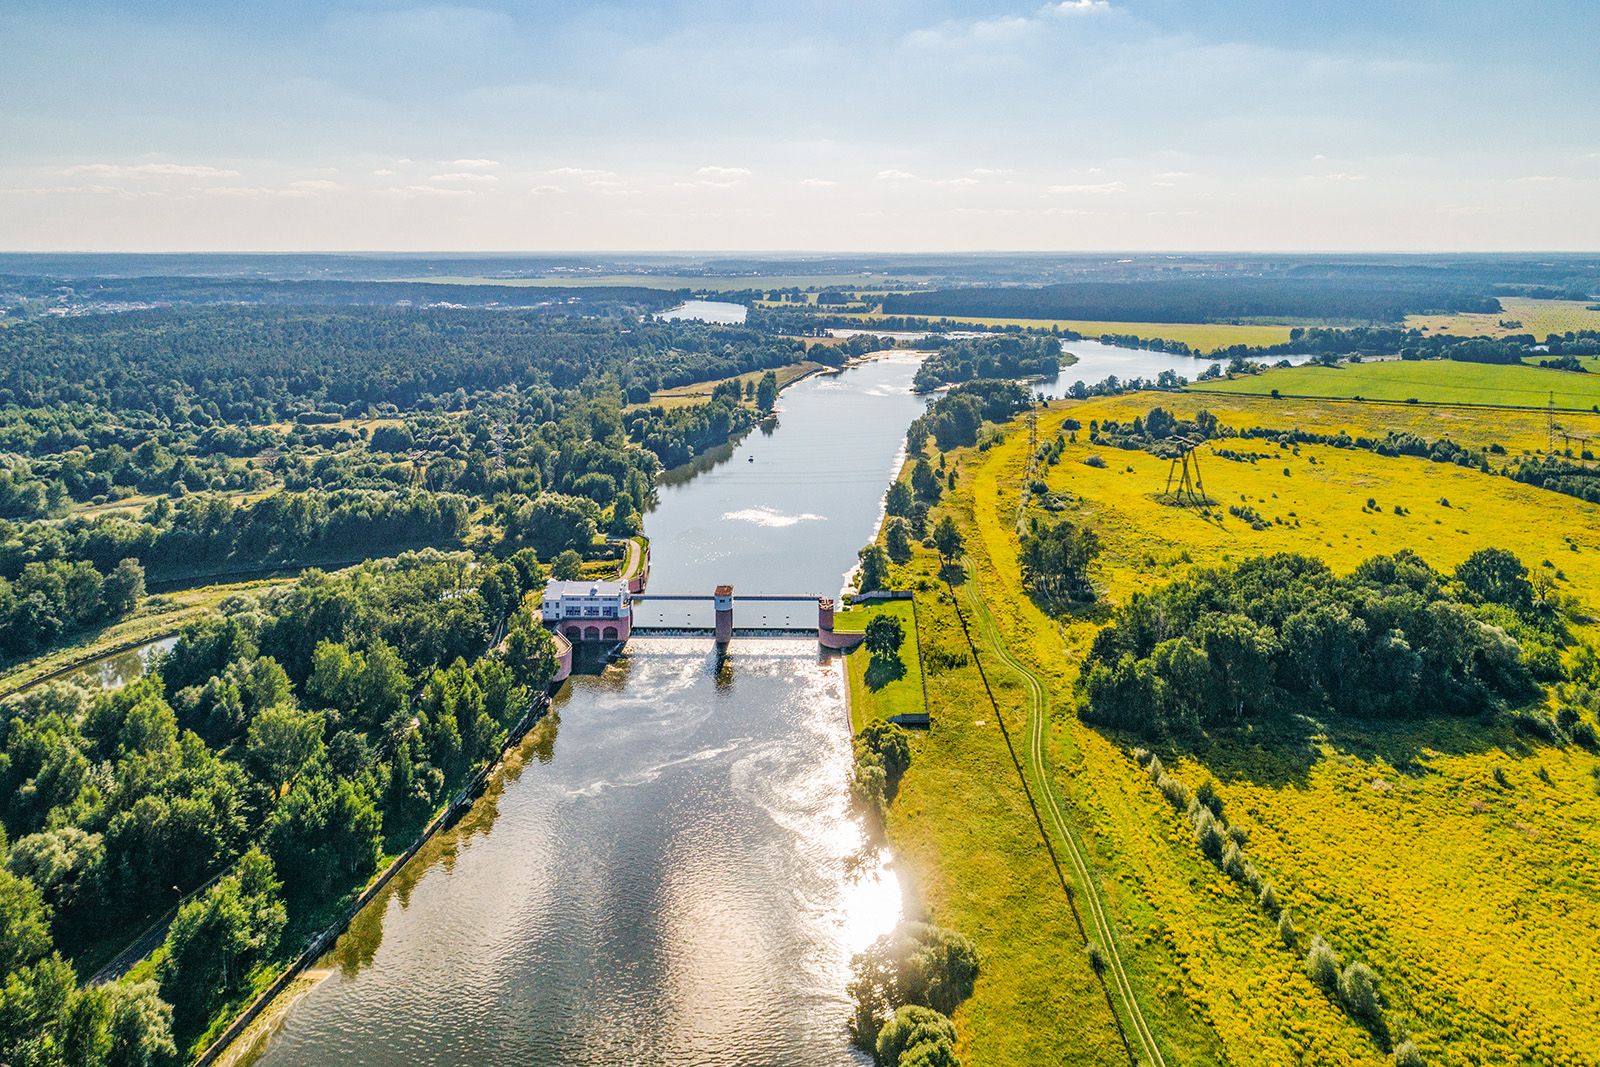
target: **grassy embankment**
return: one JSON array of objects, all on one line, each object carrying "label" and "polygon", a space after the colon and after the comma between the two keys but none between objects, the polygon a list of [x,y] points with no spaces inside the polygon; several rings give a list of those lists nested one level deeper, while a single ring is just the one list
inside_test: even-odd
[{"label": "grassy embankment", "polygon": [[1600,410],[1600,374],[1570,372],[1524,365],[1495,365],[1438,360],[1416,361],[1390,361],[1343,364],[1336,367],[1302,366],[1191,384],[1191,390],[1267,396],[1275,390],[1284,396],[1399,402],[1474,404],[1544,408],[1552,401],[1559,410]]},{"label": "grassy embankment", "polygon": [[846,654],[845,662],[850,688],[851,711],[853,728],[858,731],[866,720],[865,715],[883,718],[895,715],[924,712],[923,666],[918,649],[917,623],[912,602],[907,599],[867,603],[836,614],[834,625],[836,632],[848,633],[864,632],[872,618],[881,615],[899,619],[906,638],[900,652],[901,668],[897,669],[875,662],[863,645]]},{"label": "grassy embankment", "polygon": [[[1408,1021],[1429,1063],[1594,1063],[1600,1054],[1600,953],[1590,933],[1600,916],[1600,806],[1592,754],[1525,742],[1501,726],[1454,720],[1391,725],[1305,721],[1160,754],[1191,787],[1214,775],[1233,822],[1250,832],[1248,855],[1276,885],[1306,938],[1315,931],[1378,970],[1390,1010]],[[968,536],[968,589],[985,599],[1009,653],[1044,681],[1055,710],[1043,733],[1053,792],[1091,856],[1143,1014],[1158,1035],[1167,1063],[1383,1063],[1382,1050],[1306,979],[1301,954],[1284,949],[1273,923],[1199,854],[1188,830],[1130,759],[1126,743],[1083,725],[1070,710],[1076,667],[1104,616],[1102,608],[1055,621],[1019,593],[1014,526],[1027,442],[1019,431],[989,450],[959,455],[960,487],[948,504]],[[1095,527],[1107,546],[1096,576],[1109,604],[1203,566],[1279,549],[1318,555],[1343,572],[1371,555],[1411,546],[1437,567],[1452,567],[1477,547],[1514,545],[1531,566],[1564,574],[1558,585],[1591,611],[1600,603],[1600,573],[1583,561],[1600,550],[1600,507],[1459,467],[1308,445],[1251,464],[1206,457],[1206,486],[1221,504],[1245,502],[1276,524],[1258,532],[1239,519],[1212,520],[1158,502],[1168,463],[1148,454],[1076,444],[1044,475],[1051,489],[1072,495],[1068,517]],[[915,760],[889,818],[902,869],[937,922],[969,930],[985,954],[985,978],[956,1019],[974,1062],[1092,1062],[1107,1054],[1105,1005],[1079,983],[1057,981],[1054,1012],[1029,1011],[1029,982],[1073,973],[1083,945],[1072,926],[1045,926],[1065,909],[1043,860],[1030,812],[999,803],[1017,777],[986,720],[973,668],[930,671],[936,729],[913,741]],[[1054,435],[1063,418],[1130,418],[1157,403],[1187,414],[1205,405],[1231,425],[1298,426],[1373,434],[1395,427],[1512,449],[1543,444],[1539,413],[1341,406],[1208,396],[1145,394],[1056,407],[1041,418],[1041,436]],[[955,650],[961,639],[947,598],[931,580],[932,552],[922,551],[896,583],[918,587],[926,647]],[[980,650],[1015,736],[1024,711],[1018,677]],[[974,892],[976,886],[1009,887],[1003,922]],[[1082,463],[1094,451],[1105,457],[1105,469]]]},{"label": "grassy embankment", "polygon": [[[1463,336],[1501,336],[1528,333],[1542,339],[1552,333],[1600,329],[1600,311],[1589,310],[1598,301],[1573,301],[1534,299],[1523,297],[1501,297],[1500,301],[1503,309],[1500,313],[1471,313],[1407,316],[1405,325],[1438,334],[1446,333]],[[1504,322],[1519,324],[1505,327]]]}]

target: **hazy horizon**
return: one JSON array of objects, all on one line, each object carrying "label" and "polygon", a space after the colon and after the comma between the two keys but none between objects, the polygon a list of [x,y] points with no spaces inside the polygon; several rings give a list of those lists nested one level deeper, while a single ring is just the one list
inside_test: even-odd
[{"label": "hazy horizon", "polygon": [[723,254],[1358,252],[1582,252],[1600,248],[1600,80],[1592,64],[1593,8],[1564,0],[1514,12],[1489,1],[1349,4],[1323,10],[1259,0],[1201,4],[1170,0],[1072,0],[790,5],[681,0],[647,5],[289,3],[217,17],[211,5],[13,2],[0,17],[0,138],[0,248],[20,252],[381,252]]}]

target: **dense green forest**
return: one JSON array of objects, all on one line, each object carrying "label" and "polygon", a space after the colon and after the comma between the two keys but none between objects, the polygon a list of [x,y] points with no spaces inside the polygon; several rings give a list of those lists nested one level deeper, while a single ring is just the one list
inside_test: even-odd
[{"label": "dense green forest", "polygon": [[1097,635],[1080,679],[1086,718],[1154,738],[1190,736],[1204,730],[1260,722],[1310,708],[1341,715],[1383,719],[1435,714],[1470,715],[1526,701],[1538,692],[1538,682],[1560,678],[1565,622],[1547,583],[1534,582],[1522,562],[1505,550],[1485,548],[1462,563],[1452,575],[1439,574],[1410,551],[1368,560],[1347,576],[1336,576],[1322,561],[1291,554],[1260,556],[1235,566],[1199,572],[1193,578],[1133,597]]},{"label": "dense green forest", "polygon": [[1215,322],[1254,317],[1334,318],[1396,323],[1409,314],[1453,312],[1499,312],[1499,301],[1474,289],[1440,282],[1387,279],[1382,281],[1220,277],[1121,282],[1075,282],[1039,287],[973,287],[885,295],[881,304],[885,314],[938,317],[943,315],[1134,322]]},{"label": "dense green forest", "polygon": [[914,380],[914,389],[925,393],[943,385],[982,379],[1053,378],[1059,373],[1062,361],[1061,346],[1054,337],[1003,336],[980,338],[931,338],[932,353],[921,363]]},{"label": "dense green forest", "polygon": [[[285,958],[333,903],[359,887],[474,771],[494,756],[508,728],[529,711],[556,668],[553,644],[533,611],[518,607],[545,577],[531,551],[505,558],[413,554],[329,576],[316,571],[271,596],[235,599],[215,619],[190,625],[151,675],[120,690],[92,697],[74,686],[49,685],[0,706],[0,940],[6,980],[0,990],[0,1062],[69,1065],[161,1062],[206,1029],[215,1013],[247,992],[255,970]],[[155,983],[126,982],[93,990],[80,988],[67,962],[103,956],[172,903],[175,893],[189,894],[155,959]],[[121,1018],[115,1008],[128,997],[140,1004],[135,1018]],[[137,1058],[122,1043],[166,1053]]]}]

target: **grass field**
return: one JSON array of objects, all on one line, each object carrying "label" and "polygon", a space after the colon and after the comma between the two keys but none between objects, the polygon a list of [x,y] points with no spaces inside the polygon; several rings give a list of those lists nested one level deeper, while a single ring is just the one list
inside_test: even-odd
[{"label": "grass field", "polygon": [[[1515,297],[1501,297],[1502,312],[1495,314],[1414,315],[1406,317],[1405,324],[1410,327],[1427,329],[1430,333],[1446,333],[1464,336],[1503,336],[1522,333],[1530,333],[1541,339],[1552,333],[1600,329],[1600,311],[1589,310],[1590,306],[1600,301],[1574,301],[1546,300]],[[1503,321],[1518,322],[1520,326],[1507,327],[1499,324]]]},{"label": "grass field", "polygon": [[1265,395],[1277,389],[1282,395],[1346,399],[1500,405],[1544,408],[1554,394],[1554,406],[1571,410],[1600,410],[1600,375],[1561,371],[1531,366],[1477,364],[1440,360],[1416,361],[1390,360],[1328,367],[1304,366],[1271,370],[1259,375],[1192,383],[1190,390]]},{"label": "grass field", "polygon": [[[1501,726],[1454,720],[1386,726],[1298,721],[1283,737],[1264,730],[1161,756],[1191,786],[1214,775],[1233,821],[1250,832],[1248,855],[1279,888],[1305,938],[1315,931],[1378,971],[1389,1010],[1408,1025],[1429,1064],[1592,1064],[1600,1058],[1600,947],[1590,933],[1600,921],[1600,762],[1583,750],[1527,744]],[[1389,1057],[1306,979],[1302,962],[1238,888],[1202,859],[1187,828],[1138,770],[1122,741],[1087,727],[1070,711],[1076,667],[1104,616],[1100,609],[1050,619],[1018,590],[1015,524],[1027,439],[1019,431],[985,451],[959,454],[960,486],[946,505],[968,536],[969,589],[987,600],[1009,651],[1047,683],[1055,713],[1044,726],[1052,790],[1088,847],[1138,999],[1170,1063],[1385,1063]],[[1109,604],[1202,567],[1279,549],[1318,555],[1341,571],[1374,554],[1411,546],[1437,567],[1450,567],[1481,546],[1512,545],[1590,612],[1600,605],[1600,507],[1459,467],[1307,445],[1250,464],[1206,457],[1206,487],[1221,504],[1246,503],[1277,524],[1259,532],[1235,518],[1210,519],[1157,501],[1168,464],[1151,455],[1075,443],[1044,477],[1074,501],[1069,517],[1093,526],[1106,546],[1095,578]],[[972,841],[1014,831],[1003,808],[972,805],[978,777],[1017,777],[983,726],[969,666],[928,673],[937,728],[914,744],[916,759],[890,817],[890,838],[938,922],[979,922],[960,890],[975,880],[1040,878],[1020,847],[997,858],[970,853]],[[1063,418],[1130,418],[1157,403],[1186,414],[1204,406],[1232,425],[1296,425],[1373,434],[1402,426],[1437,437],[1440,417],[1460,442],[1543,443],[1543,417],[1537,413],[1333,405],[1194,394],[1129,396],[1054,407],[1040,419],[1041,435],[1052,435]],[[1003,1043],[986,1027],[1018,1006],[1006,998],[1016,968],[1039,960],[1013,952],[986,958],[986,980],[956,1019],[973,1062],[1061,1062],[1013,1033]],[[960,643],[945,594],[931,579],[931,553],[922,552],[895,582],[917,586],[927,648],[948,649]],[[1110,1020],[1083,989],[1062,1004],[1078,1037],[1065,1039],[1062,1018],[1014,1015],[1017,1031],[1042,1026],[1070,1052]],[[1023,703],[1011,677],[987,665],[1014,734]],[[1058,967],[1082,949],[1074,928],[1050,954]],[[1051,903],[1043,890],[1015,896],[1038,916]],[[1107,459],[1104,469],[1082,463],[1094,451]]]},{"label": "grass field", "polygon": [[908,600],[870,602],[835,615],[835,631],[847,633],[863,632],[872,618],[882,615],[900,619],[906,638],[899,654],[904,670],[900,673],[877,666],[863,645],[846,654],[845,663],[849,682],[852,718],[855,729],[859,730],[869,714],[877,719],[905,713],[920,713],[925,710],[922,661],[918,653],[916,620],[912,602]]},{"label": "grass field", "polygon": [[[653,393],[648,403],[628,406],[633,408],[657,405],[666,408],[683,407],[705,402],[710,398],[715,387],[724,381],[737,380],[743,390],[750,383],[759,381],[766,371],[753,371],[726,379],[692,383],[663,390]],[[796,381],[824,368],[824,364],[809,360],[777,368],[775,372],[780,390]]]},{"label": "grass field", "polygon": [[[1140,323],[1058,319],[1026,319],[961,316],[923,316],[932,319],[941,319],[966,325],[989,327],[1014,326],[1047,330],[1053,327],[1075,331],[1091,339],[1110,333],[1136,336],[1144,339],[1159,338],[1184,342],[1206,352],[1238,344],[1257,346],[1280,344],[1289,341],[1290,327],[1285,325],[1241,324]],[[887,317],[878,313],[840,313],[844,316],[868,323]]]}]

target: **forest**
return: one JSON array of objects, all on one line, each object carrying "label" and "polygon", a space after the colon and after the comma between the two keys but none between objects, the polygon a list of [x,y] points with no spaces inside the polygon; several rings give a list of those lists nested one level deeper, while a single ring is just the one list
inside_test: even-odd
[{"label": "forest", "polygon": [[884,295],[881,308],[885,314],[908,316],[968,316],[1132,322],[1223,322],[1244,318],[1333,318],[1396,323],[1409,314],[1448,312],[1500,312],[1500,301],[1473,288],[1438,282],[1405,280],[1368,281],[1349,279],[1210,277],[1206,278],[1120,282],[1075,282],[1037,287],[973,287]]},{"label": "forest", "polygon": [[1205,730],[1243,726],[1308,708],[1361,718],[1388,719],[1438,714],[1471,715],[1528,701],[1539,692],[1538,684],[1562,678],[1561,649],[1566,642],[1565,617],[1547,579],[1535,581],[1518,557],[1502,549],[1481,549],[1450,574],[1440,574],[1409,550],[1369,559],[1348,576],[1337,576],[1320,560],[1293,554],[1262,555],[1232,566],[1203,570],[1191,578],[1131,597],[1096,636],[1080,679],[1086,719],[1154,739],[1191,737]]},{"label": "forest", "polygon": [[[363,883],[497,748],[555,671],[555,651],[534,610],[519,607],[545,576],[533,553],[524,550],[505,559],[424,553],[375,562],[335,576],[315,572],[269,596],[229,601],[218,617],[190,625],[148,676],[119,690],[94,696],[70,685],[47,685],[0,706],[0,966],[0,1063],[82,1065],[164,1063],[206,1029],[215,1013],[247,991],[256,972],[294,949],[327,907]],[[186,896],[154,961],[154,976],[85,988],[69,965],[99,960],[172,902],[175,893]]]}]

